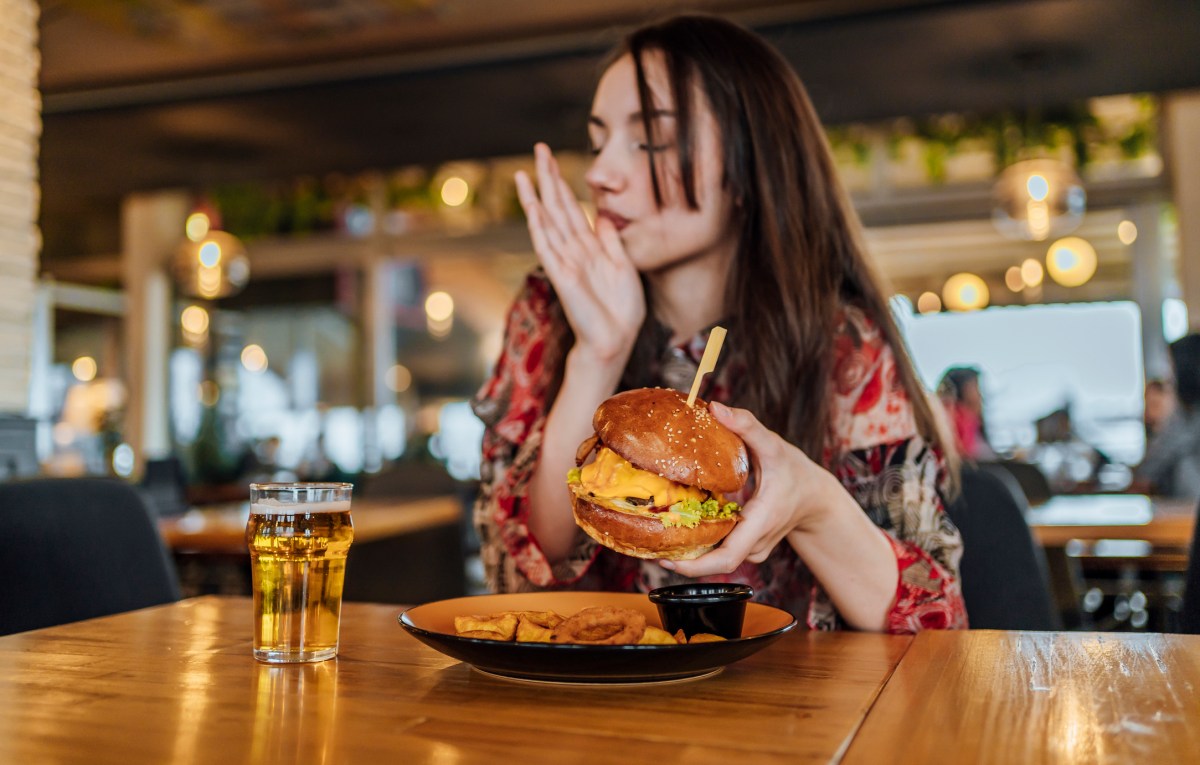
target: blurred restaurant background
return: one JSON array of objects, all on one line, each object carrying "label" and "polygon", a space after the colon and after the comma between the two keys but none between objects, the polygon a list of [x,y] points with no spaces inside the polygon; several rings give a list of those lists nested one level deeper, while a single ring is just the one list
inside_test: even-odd
[{"label": "blurred restaurant background", "polygon": [[[978,381],[988,460],[1013,473],[1033,506],[1059,495],[1127,494],[1161,414],[1146,388],[1172,379],[1167,346],[1200,323],[1200,5],[1191,0],[800,1],[490,0],[141,0],[0,0],[0,476],[109,476],[137,485],[171,534],[185,593],[247,591],[239,550],[186,535],[205,525],[205,509],[239,507],[254,480],[350,480],[357,501],[426,509],[429,517],[379,537],[376,558],[352,559],[348,595],[399,602],[449,596],[480,587],[469,524],[483,428],[467,404],[499,353],[506,309],[534,260],[512,179],[541,139],[559,152],[567,177],[584,198],[585,120],[602,56],[624,28],[659,13],[685,9],[718,12],[759,30],[791,60],[814,99],[922,378],[934,392],[950,369],[967,369]],[[1162,630],[1178,603],[1187,551],[1067,546],[1052,571],[1067,625]]]}]

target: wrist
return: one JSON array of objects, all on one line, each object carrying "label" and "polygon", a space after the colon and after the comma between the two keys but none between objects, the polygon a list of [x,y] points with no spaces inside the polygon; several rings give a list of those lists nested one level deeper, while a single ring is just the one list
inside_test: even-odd
[{"label": "wrist", "polygon": [[811,465],[811,478],[805,483],[812,488],[804,494],[806,498],[798,514],[798,521],[792,531],[807,536],[819,536],[830,524],[835,523],[849,503],[857,510],[857,505],[833,474],[816,465]]},{"label": "wrist", "polygon": [[621,377],[633,348],[600,351],[577,342],[567,354],[565,372],[570,375],[597,382],[603,387],[614,390]]}]

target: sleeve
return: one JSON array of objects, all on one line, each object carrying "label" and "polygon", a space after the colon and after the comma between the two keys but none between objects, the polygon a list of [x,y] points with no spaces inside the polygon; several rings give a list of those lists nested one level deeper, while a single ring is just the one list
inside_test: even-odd
[{"label": "sleeve", "polygon": [[530,275],[508,315],[503,348],[494,371],[470,404],[485,426],[482,448],[481,483],[474,510],[474,523],[480,539],[480,550],[488,585],[493,592],[525,591],[570,584],[582,577],[596,556],[596,545],[581,534],[581,543],[566,560],[552,566],[527,528],[527,490],[539,459],[542,434],[550,405],[547,400],[550,371],[544,365],[544,355],[552,330],[554,297],[550,284],[539,270]]},{"label": "sleeve", "polygon": [[[888,632],[909,633],[932,628],[966,628],[967,616],[958,579],[962,547],[961,535],[946,514],[943,500],[947,477],[944,456],[918,434],[911,403],[896,370],[896,358],[879,331],[860,313],[851,313],[835,344],[834,421],[835,452],[841,455],[834,465],[834,473],[875,524],[885,532],[895,554],[899,576],[895,599],[887,619]],[[837,624],[827,597],[818,587],[810,602],[810,627],[827,629]]]}]

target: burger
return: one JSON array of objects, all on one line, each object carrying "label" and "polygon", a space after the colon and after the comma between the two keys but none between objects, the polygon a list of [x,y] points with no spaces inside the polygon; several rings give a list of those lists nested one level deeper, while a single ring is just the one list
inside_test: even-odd
[{"label": "burger", "polygon": [[[749,461],[744,441],[714,418],[705,401],[697,399],[693,408],[687,405],[686,396],[672,389],[646,388],[621,392],[603,402],[593,416],[594,435],[583,442],[576,455],[576,467],[567,473],[575,521],[591,538],[615,551],[638,558],[680,560],[693,559],[712,549],[731,532],[739,519],[740,507],[726,497],[742,489],[748,479]],[[594,451],[596,459],[584,465]]]}]

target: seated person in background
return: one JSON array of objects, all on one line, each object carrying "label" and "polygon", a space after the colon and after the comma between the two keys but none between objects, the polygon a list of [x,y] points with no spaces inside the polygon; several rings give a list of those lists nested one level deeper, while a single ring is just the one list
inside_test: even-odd
[{"label": "seated person in background", "polygon": [[1144,413],[1143,418],[1147,442],[1160,433],[1176,409],[1176,402],[1174,392],[1169,383],[1161,379],[1151,379],[1146,382],[1144,396]]},{"label": "seated person in background", "polygon": [[1200,334],[1193,333],[1173,343],[1170,347],[1178,405],[1158,434],[1149,441],[1145,458],[1135,473],[1136,486],[1142,490],[1167,496],[1191,499],[1200,498]]},{"label": "seated person in background", "polygon": [[959,453],[966,459],[977,461],[994,459],[996,455],[988,443],[983,417],[983,402],[979,381],[981,372],[975,367],[955,367],[947,370],[938,386],[938,395],[946,412],[957,442]]}]

